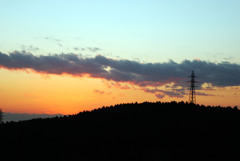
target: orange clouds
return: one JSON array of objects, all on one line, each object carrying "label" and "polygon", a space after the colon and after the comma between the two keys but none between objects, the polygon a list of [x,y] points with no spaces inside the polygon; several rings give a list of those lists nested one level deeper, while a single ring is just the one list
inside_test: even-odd
[{"label": "orange clouds", "polygon": [[[1,76],[0,98],[2,98],[0,106],[7,107],[8,111],[23,112],[35,112],[40,113],[44,112],[51,113],[76,113],[83,110],[94,108],[104,105],[110,105],[118,103],[149,101],[155,101],[160,100],[164,101],[179,100],[188,100],[187,78],[192,67],[196,69],[201,82],[199,85],[197,100],[205,104],[212,103],[221,97],[220,103],[236,104],[233,98],[240,98],[236,94],[240,84],[240,78],[235,76],[239,71],[239,65],[226,63],[217,64],[201,61],[185,61],[179,64],[172,61],[165,63],[152,63],[144,64],[133,61],[125,60],[115,60],[99,55],[93,58],[86,58],[73,54],[65,54],[42,56],[37,56],[27,53],[16,52],[9,55],[0,53],[0,70]],[[40,73],[40,76],[33,73]]]}]

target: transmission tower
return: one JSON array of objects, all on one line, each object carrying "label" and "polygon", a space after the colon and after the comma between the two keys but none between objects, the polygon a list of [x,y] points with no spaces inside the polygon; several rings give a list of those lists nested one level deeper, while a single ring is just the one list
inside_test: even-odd
[{"label": "transmission tower", "polygon": [[195,91],[196,87],[195,83],[197,83],[195,79],[196,77],[194,72],[193,70],[191,76],[188,76],[192,79],[188,82],[190,82],[190,86],[189,97],[189,102],[195,104],[196,104],[196,92]]}]

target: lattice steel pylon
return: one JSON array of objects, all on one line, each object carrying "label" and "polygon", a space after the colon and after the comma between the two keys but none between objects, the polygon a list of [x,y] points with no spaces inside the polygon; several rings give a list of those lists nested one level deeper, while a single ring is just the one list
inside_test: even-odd
[{"label": "lattice steel pylon", "polygon": [[195,88],[196,90],[196,85],[194,85],[198,82],[194,79],[196,78],[194,71],[193,70],[191,76],[188,76],[192,79],[191,80],[187,82],[190,82],[190,86],[189,97],[189,103],[197,104],[196,103],[196,93]]}]

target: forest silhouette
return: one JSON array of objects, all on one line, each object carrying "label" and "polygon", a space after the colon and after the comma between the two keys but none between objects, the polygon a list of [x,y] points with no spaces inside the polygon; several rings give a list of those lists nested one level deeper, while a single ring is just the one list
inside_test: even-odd
[{"label": "forest silhouette", "polygon": [[146,161],[176,161],[180,160],[191,161],[240,161],[239,153],[240,133],[239,127],[240,123],[240,112],[237,107],[231,108],[205,106],[182,102],[169,102],[165,103],[159,102],[145,102],[143,103],[137,103],[121,104],[108,107],[104,107],[90,111],[81,112],[75,115],[43,119],[34,119],[25,121],[13,122],[7,122],[0,125],[1,147],[1,160],[8,161],[33,161],[53,160],[62,161]]}]

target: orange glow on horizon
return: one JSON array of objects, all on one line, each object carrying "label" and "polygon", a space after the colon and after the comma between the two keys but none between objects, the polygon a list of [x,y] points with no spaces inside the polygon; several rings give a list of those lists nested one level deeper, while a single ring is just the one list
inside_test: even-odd
[{"label": "orange glow on horizon", "polygon": [[[108,81],[103,79],[91,78],[86,76],[82,77],[74,77],[67,75],[43,75],[30,72],[27,73],[20,70],[9,70],[1,68],[0,71],[1,76],[0,83],[0,108],[2,108],[4,112],[20,113],[53,114],[74,114],[86,110],[90,110],[104,106],[108,106],[122,103],[141,102],[148,101],[152,102],[159,101],[165,102],[172,101],[188,101],[188,95],[186,95],[182,98],[177,98],[165,96],[163,99],[157,99],[154,93],[146,93],[137,86],[128,82],[117,82],[111,85],[112,81]],[[237,101],[240,99],[240,95],[238,95],[239,87],[228,87],[226,88],[216,88],[213,90],[208,90],[202,91],[215,96],[197,96],[197,104],[211,105],[232,106],[239,105]]]}]

